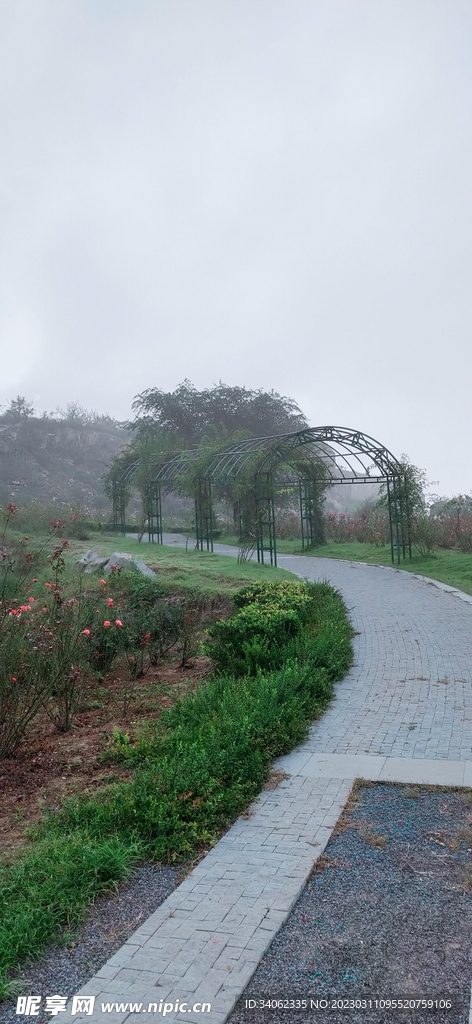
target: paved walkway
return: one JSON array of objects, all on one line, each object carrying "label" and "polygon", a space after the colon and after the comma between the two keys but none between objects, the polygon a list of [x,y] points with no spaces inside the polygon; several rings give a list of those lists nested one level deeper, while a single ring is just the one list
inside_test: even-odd
[{"label": "paved walkway", "polygon": [[[472,599],[403,572],[364,564],[307,557],[280,556],[278,564],[308,579],[327,579],[342,592],[358,635],[354,638],[355,663],[345,680],[337,684],[335,700],[320,721],[313,725],[306,743],[274,766],[286,774],[276,789],[266,789],[186,879],[81,991],[96,996],[93,1016],[75,1015],[74,1020],[142,1021],[142,1012],[155,1012],[158,1020],[166,1008],[165,1020],[223,1024],[302,889],[316,859],[322,854],[356,777],[437,784],[472,786]],[[101,1003],[120,1003],[120,1008],[102,1015]],[[211,1002],[211,1011],[202,1013],[191,1008]]]}]

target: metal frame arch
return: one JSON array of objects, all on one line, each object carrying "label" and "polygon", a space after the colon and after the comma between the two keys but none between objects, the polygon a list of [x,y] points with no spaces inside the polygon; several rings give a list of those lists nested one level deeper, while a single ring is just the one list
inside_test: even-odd
[{"label": "metal frame arch", "polygon": [[[231,445],[216,456],[209,468],[211,478],[239,478],[252,459],[257,459],[254,474],[257,491],[261,494],[260,503],[266,505],[265,522],[269,539],[266,546],[262,534],[257,540],[258,558],[264,561],[264,550],[269,550],[271,562],[276,563],[276,546],[273,522],[273,475],[279,465],[290,458],[299,448],[309,448],[313,463],[320,462],[323,467],[322,480],[330,485],[357,482],[377,482],[386,484],[389,516],[392,562],[396,554],[399,563],[401,549],[404,557],[406,544],[410,547],[410,540],[404,534],[409,521],[402,504],[401,469],[398,461],[389,450],[374,438],[359,431],[337,426],[322,426],[273,436],[243,439]],[[301,466],[296,471],[313,484],[313,474],[304,474]],[[305,508],[311,499],[305,494]],[[311,526],[307,538],[314,536]],[[301,497],[301,513],[303,522],[303,505]]]},{"label": "metal frame arch", "polygon": [[[187,449],[183,451],[162,466],[154,481],[154,485],[158,490],[160,503],[162,490],[168,491],[183,477],[187,476],[187,480],[192,480],[192,486],[187,488],[187,493],[194,498],[196,538],[196,549],[213,551],[213,515],[211,481],[205,468],[198,472],[198,464],[205,461],[205,449]],[[160,535],[162,544],[162,515],[160,525]],[[197,473],[192,473],[192,469],[197,469]]]},{"label": "metal frame arch", "polygon": [[162,544],[162,493],[170,490],[180,474],[184,472],[191,460],[201,454],[200,450],[185,450],[174,455],[158,452],[149,455],[144,459],[137,457],[112,479],[112,494],[113,512],[112,516],[113,530],[125,534],[126,530],[125,514],[126,510],[126,485],[130,483],[140,468],[150,468],[150,476],[144,486],[144,516],[148,526],[147,532],[149,541]]},{"label": "metal frame arch", "polygon": [[[330,479],[333,483],[356,478],[360,483],[363,479],[384,481],[386,477],[395,473],[395,468],[400,465],[391,452],[373,438],[360,432],[341,427],[324,427],[306,428],[300,431],[278,436],[277,440],[288,450],[294,451],[300,447],[308,445],[313,446],[315,455],[330,468]],[[370,463],[379,470],[378,474],[372,473]],[[336,467],[336,474],[332,470],[333,461]]]},{"label": "metal frame arch", "polygon": [[[407,501],[401,465],[389,450],[372,437],[358,430],[337,426],[320,426],[287,433],[259,438],[244,438],[216,452],[211,449],[186,449],[172,457],[156,454],[154,462],[163,461],[148,483],[147,515],[150,541],[156,537],[162,544],[162,519],[160,509],[161,492],[170,490],[180,478],[182,482],[187,478],[187,493],[194,497],[198,548],[213,550],[212,483],[241,479],[253,462],[252,483],[261,512],[259,518],[262,525],[257,538],[258,559],[264,562],[264,552],[268,550],[272,564],[277,564],[274,513],[274,475],[280,465],[288,464],[299,449],[306,449],[306,466],[318,464],[323,467],[319,482],[330,485],[346,483],[378,482],[386,484],[392,561],[406,555],[407,546],[411,557]],[[114,481],[114,528],[124,528],[124,488],[142,463],[138,458],[127,467],[119,480]],[[316,474],[303,472],[303,464],[292,466],[301,483],[316,485]],[[269,539],[266,545],[264,529]]]},{"label": "metal frame arch", "polygon": [[119,532],[124,536],[126,531],[126,524],[125,520],[127,503],[126,498],[126,485],[132,477],[141,461],[137,458],[130,463],[120,474],[112,476],[112,528],[114,532]]}]

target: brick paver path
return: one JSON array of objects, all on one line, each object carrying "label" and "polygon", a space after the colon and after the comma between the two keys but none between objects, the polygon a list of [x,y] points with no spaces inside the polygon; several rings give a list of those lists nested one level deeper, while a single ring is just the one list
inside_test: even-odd
[{"label": "brick paver path", "polygon": [[398,757],[462,760],[472,760],[472,710],[471,687],[472,653],[472,597],[467,601],[401,570],[338,560],[279,556],[279,565],[312,579],[324,577],[343,594],[354,628],[359,634],[355,639],[355,665],[345,680],[336,687],[336,702],[311,731],[309,749],[330,753],[381,754]]},{"label": "brick paver path", "polygon": [[[142,1012],[155,1003],[159,1020],[166,1003],[184,1002],[185,1010],[166,1010],[165,1021],[223,1023],[299,894],[317,857],[323,851],[356,777],[472,786],[472,602],[404,572],[375,566],[318,558],[280,556],[279,565],[310,579],[326,578],[342,592],[358,635],[354,638],[355,662],[347,677],[337,685],[335,700],[320,721],[315,723],[305,744],[276,764],[288,775],[275,790],[264,790],[247,815],[241,817],[191,874],[81,991],[97,997],[92,1017],[79,1014],[73,1020],[142,1021]],[[101,1003],[122,1003],[122,1009],[102,1014]],[[211,1012],[193,1012],[193,1005],[211,1002]]]}]

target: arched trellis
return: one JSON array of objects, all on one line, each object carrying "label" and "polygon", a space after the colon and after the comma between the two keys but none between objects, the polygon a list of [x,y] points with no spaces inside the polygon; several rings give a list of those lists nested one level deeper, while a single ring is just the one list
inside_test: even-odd
[{"label": "arched trellis", "polygon": [[138,471],[144,472],[146,477],[143,489],[144,518],[147,523],[148,540],[162,544],[162,494],[174,490],[177,485],[181,486],[185,478],[195,477],[194,469],[197,463],[197,459],[202,457],[202,450],[197,450],[186,450],[175,455],[157,453],[153,456],[144,460],[137,458],[130,462],[121,473],[113,475],[111,480],[112,502],[112,527],[115,532],[126,533],[126,511],[129,495],[129,488],[135,482]]},{"label": "arched trellis", "polygon": [[[195,503],[196,547],[213,551],[213,508],[212,495],[215,489],[239,482],[244,505],[244,494],[251,491],[256,509],[255,545],[259,561],[277,564],[274,506],[276,479],[282,469],[299,488],[303,546],[311,546],[315,541],[313,518],[314,496],[317,487],[366,482],[386,485],[392,561],[400,561],[411,550],[407,496],[402,466],[390,451],[369,435],[345,427],[323,426],[270,437],[243,439],[219,450],[201,449],[180,452],[176,456],[156,455],[148,464],[145,491],[145,516],[147,520],[149,539],[162,543],[161,494],[177,489],[193,495]],[[114,529],[124,531],[127,488],[143,464],[138,458],[112,481]]]},{"label": "arched trellis", "polygon": [[126,524],[127,488],[133,477],[139,465],[139,459],[136,459],[123,470],[120,475],[113,475],[111,482],[112,512],[112,529],[116,532],[125,533]]}]

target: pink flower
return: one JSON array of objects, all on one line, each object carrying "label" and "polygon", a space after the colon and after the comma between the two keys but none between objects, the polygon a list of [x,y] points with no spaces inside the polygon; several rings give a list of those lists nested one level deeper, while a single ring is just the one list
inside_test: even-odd
[{"label": "pink flower", "polygon": [[122,621],[118,619],[116,620],[115,621],[115,625],[118,627],[122,627],[123,625]]},{"label": "pink flower", "polygon": [[146,633],[144,636],[144,639],[149,639],[151,635],[150,633]]},{"label": "pink flower", "polygon": [[89,636],[91,631],[87,628],[82,631],[81,635]]},{"label": "pink flower", "polygon": [[37,578],[33,578],[32,581],[34,583],[38,582],[38,579]]},{"label": "pink flower", "polygon": [[111,624],[109,620],[105,620],[103,623],[104,628],[105,627],[109,627]]},{"label": "pink flower", "polygon": [[11,681],[15,682],[17,681],[17,677],[13,676],[11,677]]},{"label": "pink flower", "polygon": [[35,598],[31,596],[28,600],[29,600],[29,603],[34,603],[35,599]]},{"label": "pink flower", "polygon": [[112,607],[114,602],[113,601],[111,598],[108,598],[107,601],[107,605],[108,607]]},{"label": "pink flower", "polygon": [[102,586],[106,585],[106,580],[102,579],[101,578],[100,583]]},{"label": "pink flower", "polygon": [[50,582],[46,582],[45,585],[46,588],[51,588],[51,586],[52,586]]}]

